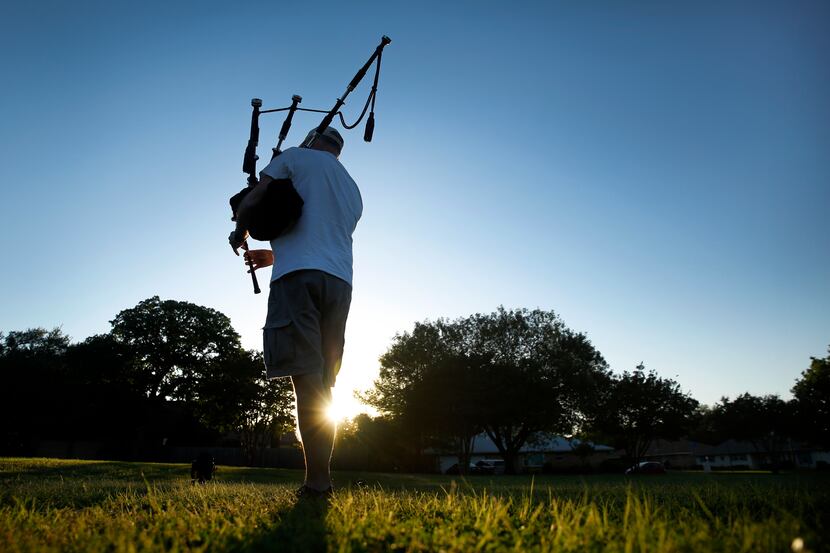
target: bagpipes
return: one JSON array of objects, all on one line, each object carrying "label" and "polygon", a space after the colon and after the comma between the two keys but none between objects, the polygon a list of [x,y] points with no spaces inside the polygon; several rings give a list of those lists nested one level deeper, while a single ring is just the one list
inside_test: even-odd
[{"label": "bagpipes", "polygon": [[[281,147],[289,131],[296,110],[326,114],[312,134],[299,147],[311,147],[330,125],[335,117],[339,115],[342,126],[346,129],[354,129],[362,120],[371,106],[364,133],[364,141],[371,142],[375,125],[374,110],[383,48],[391,42],[390,38],[384,35],[370,58],[358,71],[332,109],[328,111],[298,107],[303,98],[293,94],[291,106],[284,108],[261,110],[262,100],[258,98],[251,99],[252,110],[250,136],[244,155],[242,171],[247,174],[247,186],[229,200],[233,215],[231,221],[236,221],[238,207],[247,194],[259,183],[256,174],[256,163],[259,157],[256,153],[259,139],[259,118],[260,114],[288,111],[279,133],[277,145],[272,150],[272,160],[281,153]],[[277,179],[268,183],[268,189],[260,205],[253,207],[248,232],[255,240],[270,241],[292,227],[301,214],[303,201],[294,188],[290,179]],[[376,64],[374,82],[361,114],[353,124],[347,124],[340,109],[344,104],[347,97],[359,84],[374,61]],[[254,270],[253,262],[249,259],[246,263],[252,278],[254,293],[261,293]],[[246,240],[241,246],[244,251],[249,250]]]}]

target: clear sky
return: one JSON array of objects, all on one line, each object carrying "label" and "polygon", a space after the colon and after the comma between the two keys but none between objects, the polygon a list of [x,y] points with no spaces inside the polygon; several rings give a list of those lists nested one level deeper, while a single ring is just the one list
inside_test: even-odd
[{"label": "clear sky", "polygon": [[[61,326],[75,341],[107,330],[115,313],[153,295],[211,306],[230,316],[246,347],[260,347],[266,295],[253,296],[249,279],[225,240],[231,228],[227,199],[245,184],[240,165],[249,130],[251,97],[261,97],[266,108],[288,106],[292,94],[303,95],[303,106],[328,109],[385,33],[394,40],[384,53],[374,143],[362,143],[362,129],[348,132],[341,160],[361,187],[365,210],[355,235],[355,287],[337,399],[348,410],[352,389],[369,387],[391,338],[417,321],[517,307],[554,309],[571,328],[585,332],[617,372],[640,363],[676,380],[702,402],[713,403],[722,395],[778,393],[785,396],[811,356],[825,356],[830,338],[830,6],[825,1],[677,2],[214,2],[10,1],[0,6],[0,153],[2,269],[0,276],[0,330]],[[263,115],[260,155],[266,158],[283,119]],[[295,145],[320,119],[318,115],[298,114],[288,142]],[[371,73],[343,110],[352,121],[369,91]]]}]

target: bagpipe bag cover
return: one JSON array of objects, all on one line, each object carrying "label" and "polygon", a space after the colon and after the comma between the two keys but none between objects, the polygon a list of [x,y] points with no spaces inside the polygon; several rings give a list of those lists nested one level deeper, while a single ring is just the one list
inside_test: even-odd
[{"label": "bagpipe bag cover", "polygon": [[[248,231],[251,237],[259,241],[271,241],[290,229],[297,221],[301,215],[304,202],[296,190],[291,179],[276,179],[268,182],[266,191],[261,201],[251,207],[251,213]],[[230,199],[230,204],[235,214],[243,198],[252,190],[247,187]]]}]

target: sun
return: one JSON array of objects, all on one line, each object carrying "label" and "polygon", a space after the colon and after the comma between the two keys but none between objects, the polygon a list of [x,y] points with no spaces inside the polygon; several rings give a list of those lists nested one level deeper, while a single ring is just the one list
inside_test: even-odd
[{"label": "sun", "polygon": [[326,411],[326,415],[329,420],[333,422],[338,423],[351,417],[354,415],[352,406],[341,400],[335,395]]}]

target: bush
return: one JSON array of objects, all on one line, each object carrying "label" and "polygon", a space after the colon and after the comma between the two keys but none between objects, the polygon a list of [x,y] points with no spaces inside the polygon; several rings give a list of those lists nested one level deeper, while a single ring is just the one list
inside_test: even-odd
[{"label": "bush", "polygon": [[602,473],[621,474],[635,463],[631,459],[625,458],[614,458],[612,459],[607,459],[601,462],[597,470]]}]

